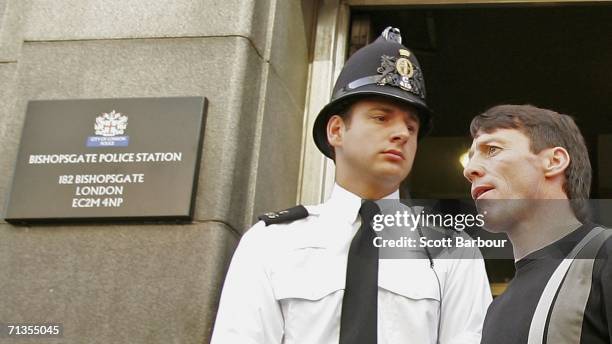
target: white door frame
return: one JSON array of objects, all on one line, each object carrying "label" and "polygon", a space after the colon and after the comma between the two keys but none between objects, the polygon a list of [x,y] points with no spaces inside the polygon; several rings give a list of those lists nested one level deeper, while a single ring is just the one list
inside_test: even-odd
[{"label": "white door frame", "polygon": [[320,153],[313,142],[312,133],[314,122],[318,113],[329,101],[333,85],[343,66],[346,54],[349,28],[349,5],[339,0],[319,0],[312,61],[309,67],[309,74],[306,97],[302,139],[302,154],[297,203],[302,204],[318,204],[328,196],[333,184],[335,168],[333,162]]}]

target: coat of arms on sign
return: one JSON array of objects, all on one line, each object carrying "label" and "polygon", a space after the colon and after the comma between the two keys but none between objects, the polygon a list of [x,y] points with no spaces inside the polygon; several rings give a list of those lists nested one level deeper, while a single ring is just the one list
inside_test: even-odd
[{"label": "coat of arms on sign", "polygon": [[124,131],[127,127],[128,117],[117,112],[114,110],[109,113],[104,113],[96,118],[94,127],[96,135],[108,137],[124,134]]}]

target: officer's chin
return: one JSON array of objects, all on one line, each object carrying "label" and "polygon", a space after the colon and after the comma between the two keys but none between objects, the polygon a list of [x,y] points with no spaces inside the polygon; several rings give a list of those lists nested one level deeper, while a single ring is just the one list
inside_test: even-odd
[{"label": "officer's chin", "polygon": [[390,180],[397,181],[398,184],[405,179],[408,175],[410,171],[410,167],[406,164],[390,164],[388,163],[378,169],[377,174],[379,177]]}]

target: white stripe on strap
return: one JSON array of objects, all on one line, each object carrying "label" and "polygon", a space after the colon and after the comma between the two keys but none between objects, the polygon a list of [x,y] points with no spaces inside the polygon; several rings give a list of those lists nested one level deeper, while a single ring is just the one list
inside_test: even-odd
[{"label": "white stripe on strap", "polygon": [[540,298],[531,322],[527,344],[543,344],[544,333],[547,317],[551,306],[557,291],[573,260],[580,251],[590,240],[603,231],[603,228],[598,227],[593,229],[582,239],[559,265],[549,280]]},{"label": "white stripe on strap", "polygon": [[547,334],[547,343],[580,343],[584,314],[589,297],[593,278],[593,268],[597,254],[602,246],[612,234],[612,230],[605,230],[590,241],[576,257],[570,267],[566,277],[561,286],[553,307],[550,317]]}]

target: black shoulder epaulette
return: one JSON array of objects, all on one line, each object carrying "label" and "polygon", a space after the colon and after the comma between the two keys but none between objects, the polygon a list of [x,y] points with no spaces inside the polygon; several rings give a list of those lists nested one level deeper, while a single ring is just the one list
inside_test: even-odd
[{"label": "black shoulder epaulette", "polygon": [[294,207],[284,210],[276,212],[269,212],[262,215],[258,216],[258,219],[265,222],[266,226],[273,224],[277,224],[290,222],[304,218],[308,217],[309,214],[306,208],[302,204]]}]

